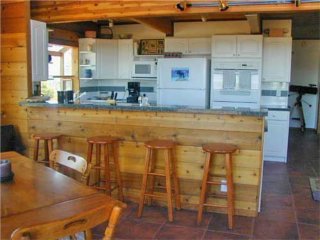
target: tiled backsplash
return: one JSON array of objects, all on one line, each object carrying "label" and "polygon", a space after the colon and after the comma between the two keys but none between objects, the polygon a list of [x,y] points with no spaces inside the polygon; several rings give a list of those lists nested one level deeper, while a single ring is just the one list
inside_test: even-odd
[{"label": "tiled backsplash", "polygon": [[146,94],[150,102],[156,102],[156,81],[144,80],[120,80],[81,80],[80,86],[80,92],[86,92],[86,95],[81,99],[88,99],[88,98],[92,99],[110,96],[112,91],[117,92],[118,94],[118,99],[126,99],[128,95],[127,88],[127,83],[135,81],[140,83],[140,88],[141,94]]}]

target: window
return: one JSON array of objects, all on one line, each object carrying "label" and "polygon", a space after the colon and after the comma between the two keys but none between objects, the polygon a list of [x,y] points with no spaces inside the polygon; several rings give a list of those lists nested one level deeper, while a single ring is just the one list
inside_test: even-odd
[{"label": "window", "polygon": [[78,49],[73,47],[58,45],[50,44],[48,48],[49,56],[49,64],[48,69],[49,81],[41,81],[41,94],[50,97],[50,101],[57,101],[57,91],[72,90],[73,88],[74,81],[76,78],[77,69],[75,69],[78,60],[76,56]]}]

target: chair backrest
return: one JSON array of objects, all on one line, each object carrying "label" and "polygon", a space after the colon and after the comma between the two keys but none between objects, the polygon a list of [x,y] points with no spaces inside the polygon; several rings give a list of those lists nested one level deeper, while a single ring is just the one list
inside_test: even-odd
[{"label": "chair backrest", "polygon": [[79,232],[88,230],[108,220],[108,225],[105,230],[104,237],[103,239],[106,240],[111,239],[114,233],[115,228],[119,220],[121,214],[122,208],[119,206],[115,206],[107,203],[94,209],[89,210],[68,218],[57,221],[50,222],[32,226],[18,228],[12,233],[11,238],[13,240],[23,240],[40,239],[44,239],[48,240],[61,238],[67,236],[74,235]]},{"label": "chair backrest", "polygon": [[62,165],[69,168],[81,173],[82,177],[82,181],[86,181],[88,177],[90,170],[90,165],[89,163],[88,165],[86,160],[80,156],[61,150],[53,150],[50,155],[49,160],[50,158],[50,166],[53,166],[54,169],[58,171],[59,169],[59,165]]}]

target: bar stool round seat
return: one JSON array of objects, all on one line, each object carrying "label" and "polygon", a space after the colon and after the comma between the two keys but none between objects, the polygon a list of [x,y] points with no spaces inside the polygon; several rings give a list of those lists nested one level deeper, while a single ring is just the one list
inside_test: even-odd
[{"label": "bar stool round seat", "polygon": [[[111,196],[112,191],[116,189],[118,190],[118,199],[123,201],[122,183],[119,162],[119,143],[122,139],[117,137],[109,136],[94,136],[87,138],[88,145],[87,160],[92,165],[91,170],[95,170],[95,178],[94,182],[93,187],[99,190],[103,190]],[[94,164],[92,164],[92,158],[94,145],[96,149],[96,159]],[[114,179],[111,179],[111,167],[110,158],[113,159],[113,163]],[[104,166],[102,166],[101,161],[101,153],[103,147],[104,154],[103,156]],[[90,177],[92,180],[92,174],[90,174],[86,184],[90,185]],[[101,171],[105,172],[104,173],[104,177],[101,176]],[[114,185],[112,188],[112,184]]]},{"label": "bar stool round seat", "polygon": [[206,144],[202,147],[205,152],[219,154],[235,153],[238,149],[238,147],[237,146],[232,144],[216,143],[212,143],[210,144]]},{"label": "bar stool round seat", "polygon": [[119,138],[110,136],[93,136],[95,137],[91,137],[87,138],[87,142],[89,143],[96,144],[111,144],[117,141],[121,141],[123,139]]},{"label": "bar stool round seat", "polygon": [[[206,155],[204,166],[204,170],[199,201],[199,207],[198,212],[197,223],[200,224],[202,220],[202,215],[204,208],[208,206],[211,207],[226,208],[228,217],[228,225],[229,229],[232,229],[234,224],[234,185],[233,181],[232,158],[232,154],[240,150],[236,145],[231,144],[219,143],[212,143],[201,146]],[[216,185],[220,186],[223,185],[227,185],[227,189],[226,193],[219,193],[220,197],[224,197],[227,198],[227,205],[216,204],[208,203],[206,202],[207,196],[207,185]],[[225,168],[226,172],[225,176],[218,175],[210,175],[210,169],[215,155],[222,154],[225,158]],[[219,180],[214,180],[215,177],[219,178]],[[224,177],[225,182],[221,181]]]},{"label": "bar stool round seat", "polygon": [[[49,160],[49,156],[50,154],[53,150],[53,140],[57,140],[57,143],[61,134],[53,133],[38,133],[33,135],[34,143],[35,141],[34,148],[34,154],[33,159],[37,162],[46,164],[48,166],[52,167],[52,165]],[[44,154],[45,156],[43,160],[38,160],[39,150],[39,144],[42,139],[44,142]]]},{"label": "bar stool round seat", "polygon": [[50,133],[42,133],[38,134],[34,134],[33,138],[35,139],[44,140],[49,140],[58,139],[61,135],[62,134]]},{"label": "bar stool round seat", "polygon": [[[148,141],[144,144],[146,148],[145,167],[143,175],[142,185],[139,204],[138,212],[137,216],[141,217],[143,212],[145,197],[149,198],[148,199],[148,203],[150,206],[153,198],[164,198],[159,194],[154,194],[155,177],[165,177],[165,186],[157,186],[166,190],[166,197],[168,209],[168,218],[171,223],[173,220],[173,215],[172,196],[174,192],[175,200],[175,205],[177,209],[181,209],[180,194],[177,172],[176,167],[176,162],[174,158],[174,148],[176,144],[174,141],[168,140],[151,140],[153,141]],[[155,165],[156,159],[154,158],[156,155],[156,151],[162,151],[164,155],[164,162],[165,170],[163,174],[155,170]],[[148,176],[150,179],[150,187],[147,192]],[[172,191],[172,184],[173,186],[173,192]],[[173,179],[173,184],[171,182]]]},{"label": "bar stool round seat", "polygon": [[145,142],[145,147],[153,149],[171,149],[175,147],[176,143],[174,141],[168,140],[153,140]]}]

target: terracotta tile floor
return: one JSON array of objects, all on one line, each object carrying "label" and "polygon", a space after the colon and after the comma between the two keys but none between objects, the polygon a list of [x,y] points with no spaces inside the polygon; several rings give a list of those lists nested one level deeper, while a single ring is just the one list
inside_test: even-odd
[{"label": "terracotta tile floor", "polygon": [[[158,207],[145,207],[142,219],[136,218],[137,208],[137,204],[129,202],[124,214],[117,228],[115,235],[115,239],[311,239],[320,239],[320,203],[316,202],[312,199],[309,185],[309,176],[319,176],[320,149],[319,136],[312,131],[307,131],[303,134],[295,129],[290,129],[288,164],[268,162],[264,162],[264,176],[262,194],[262,209],[258,217],[254,218],[237,216],[235,218],[235,226],[233,230],[227,230],[227,220],[226,215],[213,213],[205,213],[203,223],[200,227],[196,225],[196,220],[197,212],[186,210],[174,211],[175,222],[171,223],[167,222],[167,213],[166,208]],[[95,229],[94,234],[94,238],[101,238],[104,226],[100,226]]]}]

